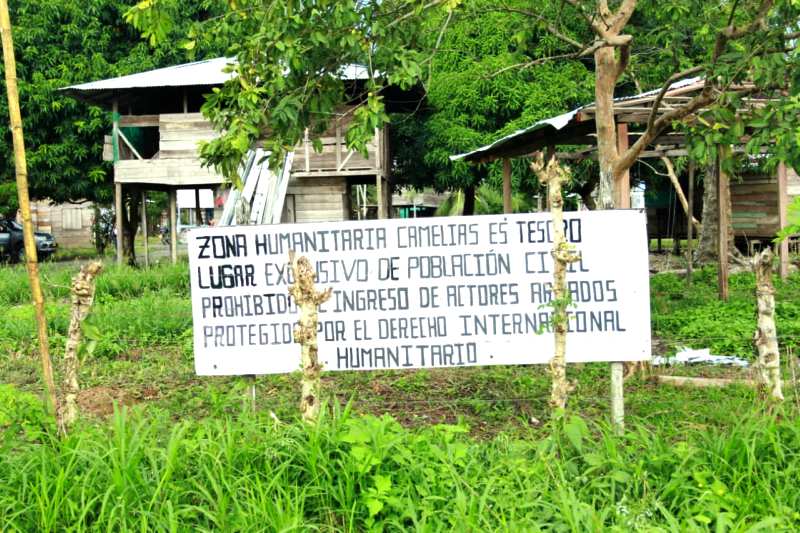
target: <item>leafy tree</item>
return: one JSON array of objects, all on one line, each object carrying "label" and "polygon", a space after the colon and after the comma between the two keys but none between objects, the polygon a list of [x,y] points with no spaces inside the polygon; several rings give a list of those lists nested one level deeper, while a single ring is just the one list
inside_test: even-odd
[{"label": "leafy tree", "polygon": [[[112,168],[101,161],[103,137],[111,131],[110,114],[98,107],[87,105],[63,94],[57,89],[70,85],[155,68],[180,61],[185,52],[170,45],[152,48],[123,19],[124,6],[114,0],[28,0],[13,3],[11,15],[13,27],[32,196],[61,202],[85,199],[107,204],[112,197]],[[0,139],[0,211],[9,216],[16,212],[16,194],[10,133],[6,130]],[[0,102],[0,120],[7,122],[7,102],[3,98]],[[184,10],[189,16],[199,16],[200,8],[193,7]],[[182,36],[186,31],[185,26],[175,26],[172,31]]]},{"label": "leafy tree", "polygon": [[[497,3],[489,0],[466,2],[460,10],[426,20],[430,30],[425,33],[430,41],[424,45],[434,52],[423,79],[427,90],[426,111],[412,116],[398,116],[393,123],[396,139],[393,145],[399,147],[397,175],[404,181],[420,187],[432,184],[439,190],[475,188],[484,178],[497,185],[502,180],[500,165],[495,164],[485,168],[449,160],[450,156],[489,142],[500,136],[583,103],[591,98],[591,71],[580,60],[546,64],[536,69],[520,69],[515,66],[532,58],[548,56],[555,40],[548,32],[535,29],[523,32],[525,16],[509,10],[496,8]],[[538,187],[538,182],[524,163],[520,162],[514,172],[517,187],[529,191]]]},{"label": "leafy tree", "polygon": [[[348,0],[286,1],[243,0],[228,4],[226,13],[188,34],[215,39],[237,36],[229,51],[238,57],[238,79],[230,81],[209,100],[203,109],[223,135],[203,148],[204,158],[232,178],[244,152],[260,137],[266,137],[275,157],[298,141],[307,126],[316,134],[324,130],[333,108],[353,96],[345,94],[338,72],[343,64],[356,63],[366,65],[371,76],[347,137],[350,147],[362,148],[374,129],[388,121],[381,93],[387,84],[427,83],[433,101],[441,94],[440,109],[429,117],[415,144],[432,149],[424,162],[401,165],[402,172],[422,173],[432,165],[441,182],[475,183],[492,170],[450,167],[447,177],[439,172],[448,148],[481,143],[502,111],[488,114],[481,104],[492,103],[491,91],[475,93],[473,120],[484,110],[487,124],[471,123],[448,110],[446,96],[458,96],[462,79],[457,59],[441,63],[443,86],[439,94],[431,68],[441,53],[446,53],[444,27],[471,12],[478,20],[471,29],[479,32],[492,11],[519,15],[505,53],[488,34],[474,42],[487,45],[490,59],[508,70],[521,69],[530,73],[515,79],[522,83],[553,68],[551,62],[569,60],[587,62],[594,74],[600,206],[614,206],[614,182],[630,169],[645,147],[663,131],[679,123],[689,130],[693,159],[710,161],[718,145],[746,143],[752,153],[764,145],[772,146],[771,155],[792,162],[798,159],[795,120],[798,99],[795,42],[800,5],[794,0],[726,0],[720,3],[701,0],[566,0],[559,2],[508,0],[491,5],[477,0],[368,0],[353,2]],[[658,99],[679,79],[692,75],[705,76],[700,93],[660,114],[656,105],[637,141],[625,151],[618,148],[614,116],[614,97],[636,85],[661,86]],[[157,43],[167,22],[181,15],[178,0],[148,0],[135,6],[127,15]],[[773,97],[768,106],[748,114],[736,112],[753,93]],[[481,76],[473,88],[492,88],[491,72],[470,72]],[[513,101],[515,83],[493,101]],[[469,49],[469,45],[455,33],[454,42]],[[562,75],[548,82],[563,82],[564,71],[551,70]],[[511,57],[520,58],[516,64],[505,65]],[[148,19],[162,22],[147,26]]]}]

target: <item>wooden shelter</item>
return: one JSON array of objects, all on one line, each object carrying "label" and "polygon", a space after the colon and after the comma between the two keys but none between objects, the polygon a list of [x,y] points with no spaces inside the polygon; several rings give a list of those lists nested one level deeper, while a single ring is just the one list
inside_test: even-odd
[{"label": "wooden shelter", "polygon": [[[575,160],[596,158],[597,143],[595,117],[596,105],[592,103],[555,117],[540,121],[471,152],[452,156],[451,159],[479,163],[504,160],[504,193],[510,206],[511,158],[529,156],[540,151],[550,153],[563,160]],[[733,226],[735,236],[771,242],[778,230],[787,225],[787,206],[794,196],[800,195],[800,178],[794,170],[781,163],[775,176],[745,173],[729,185],[727,176],[720,174],[720,195],[731,195]],[[674,83],[659,102],[659,89],[628,97],[615,98],[614,108],[619,150],[624,151],[641,136],[654,105],[658,102],[657,116],[685,103],[702,90],[704,83],[703,78],[690,78]],[[639,159],[688,156],[685,136],[681,132],[668,128],[649,144],[640,155]],[[630,208],[630,173],[626,172],[614,185],[615,205],[621,208]],[[785,276],[788,270],[788,243],[784,242],[780,248],[781,274]],[[760,105],[759,97],[743,99],[745,105]],[[743,146],[733,146],[732,151],[743,151]],[[558,151],[563,146],[570,146],[570,151]]]},{"label": "wooden shelter", "polygon": [[[140,193],[144,199],[148,190],[167,190],[170,200],[171,256],[174,263],[177,257],[176,190],[214,188],[223,184],[223,178],[212,169],[202,166],[198,151],[198,142],[215,138],[216,133],[200,112],[205,94],[234,76],[225,70],[234,60],[223,57],[174,66],[65,88],[65,92],[79,99],[111,110],[113,114],[113,129],[104,154],[114,162],[114,175],[117,228],[122,228],[122,200],[124,192]],[[295,149],[281,218],[281,222],[336,221],[350,219],[350,189],[355,184],[375,184],[378,192],[378,217],[389,218],[391,198],[390,169],[391,154],[386,127],[377,131],[369,144],[367,157],[346,148],[344,136],[351,115],[350,106],[342,109],[331,128],[321,138],[323,149],[321,153],[315,152],[308,137]],[[342,78],[355,95],[367,76],[366,69],[350,65],[343,70]],[[397,110],[410,100],[407,94],[398,96],[391,87],[386,96],[387,107]],[[122,261],[122,232],[117,230],[118,262]]]}]

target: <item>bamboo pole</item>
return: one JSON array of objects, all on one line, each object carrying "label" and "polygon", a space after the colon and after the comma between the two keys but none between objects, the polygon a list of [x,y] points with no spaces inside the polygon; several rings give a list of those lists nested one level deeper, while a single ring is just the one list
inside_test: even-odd
[{"label": "bamboo pole", "polygon": [[27,268],[30,281],[32,298],[35,309],[40,356],[47,397],[47,404],[51,413],[57,414],[56,391],[49,349],[43,292],[41,287],[38,269],[38,261],[31,215],[27,171],[22,122],[17,83],[16,66],[7,0],[0,0],[0,31],[2,44],[10,123],[12,134],[17,189],[23,228],[23,236]]},{"label": "bamboo pole", "polygon": [[331,288],[321,292],[316,291],[315,284],[316,275],[308,259],[304,257],[296,257],[295,252],[289,251],[289,261],[294,281],[289,289],[289,293],[298,307],[300,312],[299,320],[294,331],[294,341],[301,345],[302,387],[300,408],[304,422],[314,422],[318,419],[320,408],[321,368],[318,359],[317,331],[319,306],[331,297]]}]

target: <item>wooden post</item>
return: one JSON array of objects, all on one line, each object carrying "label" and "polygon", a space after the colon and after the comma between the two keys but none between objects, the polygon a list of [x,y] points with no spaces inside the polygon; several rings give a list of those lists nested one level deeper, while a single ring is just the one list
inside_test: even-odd
[{"label": "wooden post", "polygon": [[513,213],[512,198],[512,173],[511,160],[508,158],[503,158],[503,201],[504,213],[508,214]]},{"label": "wooden post", "polygon": [[335,139],[334,143],[335,155],[336,169],[341,171],[341,128],[338,116],[335,121]]},{"label": "wooden post", "polygon": [[148,230],[147,224],[146,203],[146,191],[142,189],[141,194],[141,216],[142,232],[144,244],[144,260],[145,268],[149,268],[149,253]]},{"label": "wooden post", "polygon": [[123,207],[122,184],[118,182],[115,182],[115,217],[116,239],[116,260],[118,265],[123,265],[123,218],[122,214]]},{"label": "wooden post", "polygon": [[687,285],[691,286],[693,273],[693,237],[692,233],[693,229],[694,205],[695,168],[694,161],[690,160],[688,163],[688,196],[687,203],[688,207],[687,226],[687,246],[686,250],[687,256]]},{"label": "wooden post", "polygon": [[[777,176],[778,186],[778,201],[779,229],[784,229],[788,224],[788,202],[789,198],[788,191],[788,182],[787,167],[782,160],[778,166]],[[782,280],[788,278],[789,262],[789,238],[780,240],[779,247],[779,273]]]},{"label": "wooden post", "polygon": [[772,279],[773,254],[770,247],[767,247],[752,259],[752,264],[756,278],[757,326],[753,340],[758,352],[758,362],[756,366],[761,384],[767,389],[771,400],[776,402],[783,401],[780,362],[780,355],[775,322],[775,291]]},{"label": "wooden post", "polygon": [[309,260],[304,257],[296,257],[293,251],[289,251],[289,261],[292,271],[294,282],[289,289],[289,293],[300,310],[300,316],[294,331],[294,341],[301,345],[302,389],[300,408],[303,419],[307,422],[316,422],[320,409],[320,382],[321,366],[318,360],[317,327],[319,306],[330,298],[333,289],[329,288],[321,292],[317,292],[315,286],[316,275]]},{"label": "wooden post", "polygon": [[377,212],[378,219],[384,219],[388,218],[386,214],[386,206],[385,189],[384,179],[381,174],[377,174],[376,179]]},{"label": "wooden post", "polygon": [[95,290],[95,279],[104,267],[100,261],[95,261],[83,266],[78,274],[73,277],[71,287],[71,316],[64,356],[64,399],[63,412],[60,418],[60,430],[64,433],[76,421],[78,414],[77,396],[79,392],[78,371],[78,351],[82,336],[81,325],[88,315],[94,300]]},{"label": "wooden post", "polygon": [[728,228],[729,224],[727,207],[729,202],[729,177],[725,171],[723,163],[728,157],[730,153],[730,148],[726,146],[719,146],[717,163],[718,167],[718,218],[719,222],[718,233],[718,286],[719,298],[724,301],[728,301],[729,291],[729,287],[728,280],[729,276],[728,249]]},{"label": "wooden post", "polygon": [[[625,170],[615,181],[614,187],[615,199],[615,206],[619,209],[630,209],[630,170]],[[621,123],[617,125],[617,141],[618,153],[623,153],[628,150],[629,146],[628,129],[627,123]]]},{"label": "wooden post", "polygon": [[202,224],[202,215],[200,205],[200,188],[195,188],[195,197],[196,219],[196,224],[200,227]]},{"label": "wooden post", "polygon": [[2,44],[10,126],[12,134],[17,192],[23,227],[23,238],[27,268],[36,318],[39,349],[46,392],[48,411],[57,415],[56,392],[50,356],[43,293],[40,282],[38,267],[38,260],[31,216],[26,157],[17,83],[16,65],[7,0],[0,0],[0,33]]},{"label": "wooden post", "polygon": [[[118,266],[123,264],[123,222],[122,211],[123,207],[122,188],[122,184],[116,182],[116,175],[115,178],[115,217],[116,239],[116,258]],[[112,104],[112,144],[114,173],[116,169],[116,164],[119,159],[119,122],[118,101],[115,99]]]},{"label": "wooden post", "polygon": [[611,412],[612,424],[618,435],[624,433],[624,367],[623,363],[615,362],[611,364]]},{"label": "wooden post", "polygon": [[170,255],[172,264],[177,264],[177,241],[178,237],[177,226],[177,189],[170,189],[169,194],[169,206],[170,228]]}]

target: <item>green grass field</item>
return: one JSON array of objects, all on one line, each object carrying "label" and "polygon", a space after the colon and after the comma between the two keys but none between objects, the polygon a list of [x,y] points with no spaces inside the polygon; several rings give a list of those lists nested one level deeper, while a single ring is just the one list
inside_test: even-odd
[{"label": "green grass field", "polygon": [[[386,372],[343,372],[324,375],[328,412],[316,428],[298,423],[299,378],[296,374],[250,378],[200,378],[193,375],[187,267],[181,264],[144,271],[111,267],[99,278],[96,305],[87,323],[80,379],[82,420],[67,439],[58,439],[40,403],[41,384],[25,271],[6,267],[0,277],[0,468],[0,530],[279,531],[791,531],[800,529],[800,494],[795,488],[800,468],[800,419],[792,365],[785,365],[785,404],[768,414],[759,391],[740,386],[717,389],[672,388],[640,375],[626,382],[627,434],[615,438],[608,429],[608,365],[571,365],[568,371],[577,384],[564,418],[552,419],[548,407],[549,379],[545,367],[494,367]],[[669,354],[676,346],[711,347],[714,352],[751,357],[754,312],[752,275],[733,276],[729,303],[716,302],[714,270],[700,270],[691,289],[677,276],[666,274],[652,278],[652,321],[657,350]],[[69,308],[66,298],[75,263],[43,265],[54,363],[60,369]],[[778,284],[778,326],[783,348],[795,352],[800,334],[800,276]],[[686,375],[744,377],[743,371],[709,367],[688,367],[653,371]],[[249,393],[255,384],[255,406]]]}]

